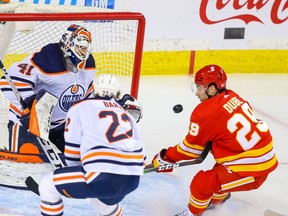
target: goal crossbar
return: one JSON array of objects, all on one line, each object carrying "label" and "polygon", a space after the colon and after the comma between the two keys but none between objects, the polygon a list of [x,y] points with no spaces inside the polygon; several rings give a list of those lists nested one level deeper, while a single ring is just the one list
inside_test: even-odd
[{"label": "goal crossbar", "polygon": [[136,43],[135,52],[135,56],[138,55],[135,59],[131,85],[131,90],[130,94],[137,98],[138,95],[141,65],[142,61],[142,55],[144,43],[144,38],[146,21],[144,15],[138,12],[89,12],[85,13],[78,12],[74,13],[16,13],[0,13],[0,21],[60,21],[72,21],[85,20],[89,21],[96,20],[104,20],[108,21],[117,20],[137,20],[138,22]]}]

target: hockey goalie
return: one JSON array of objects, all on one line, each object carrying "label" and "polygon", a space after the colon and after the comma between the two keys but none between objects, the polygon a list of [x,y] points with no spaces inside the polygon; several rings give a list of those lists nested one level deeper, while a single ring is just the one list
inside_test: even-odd
[{"label": "hockey goalie", "polygon": [[[21,188],[27,188],[23,184],[26,177],[33,174],[41,176],[41,173],[53,168],[48,162],[55,159],[55,154],[63,156],[64,146],[64,129],[66,116],[69,109],[75,102],[91,97],[94,91],[93,82],[96,73],[95,68],[95,62],[91,52],[91,48],[92,36],[88,29],[79,25],[71,24],[67,29],[60,39],[58,43],[51,43],[46,45],[39,51],[27,57],[22,61],[14,64],[6,71],[27,107],[23,106],[4,75],[1,79],[0,86],[1,90],[11,103],[9,109],[9,118],[8,129],[9,135],[8,146],[0,151],[1,170],[10,169],[1,173],[7,178],[2,178],[5,182],[0,182],[1,185],[12,184],[7,176],[11,176],[11,172],[19,170],[19,167],[26,172],[23,178],[20,173],[17,173],[17,185],[11,185]],[[46,141],[51,142],[52,151],[54,155],[47,156],[47,152],[42,148]],[[44,100],[42,95],[54,97],[53,101],[46,102],[39,111],[40,102]],[[25,162],[20,164],[16,163],[9,164],[12,162]],[[60,163],[64,164],[63,157]]]}]

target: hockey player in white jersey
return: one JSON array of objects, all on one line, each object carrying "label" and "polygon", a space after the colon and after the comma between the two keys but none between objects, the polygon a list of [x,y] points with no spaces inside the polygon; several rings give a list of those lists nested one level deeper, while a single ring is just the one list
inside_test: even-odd
[{"label": "hockey player in white jersey", "polygon": [[53,172],[44,176],[40,182],[39,189],[41,204],[40,206],[41,214],[46,216],[59,215],[63,215],[63,204],[61,196],[72,198],[81,199],[90,198],[91,204],[96,210],[100,216],[122,216],[122,211],[120,201],[128,194],[135,190],[138,186],[140,177],[143,173],[145,160],[146,157],[143,148],[143,142],[136,122],[142,117],[142,111],[140,103],[130,96],[130,99],[120,101],[124,107],[130,106],[130,111],[134,108],[133,117],[118,103],[117,96],[119,93],[117,81],[114,75],[101,75],[95,83],[95,98],[90,98],[76,103],[68,110],[65,132],[65,155],[67,167],[57,169]]},{"label": "hockey player in white jersey", "polygon": [[[39,51],[27,57],[21,62],[14,64],[7,70],[14,84],[17,88],[22,97],[28,106],[31,105],[33,100],[38,92],[43,89],[56,96],[59,100],[51,117],[51,127],[49,137],[50,141],[56,145],[60,151],[64,152],[64,128],[67,111],[75,102],[88,97],[93,93],[93,81],[96,72],[94,59],[91,53],[91,47],[92,37],[88,30],[81,26],[72,24],[67,28],[67,32],[63,34],[59,42],[46,45]],[[18,153],[13,156],[20,155],[27,155],[35,154],[40,156],[45,162],[45,156],[36,138],[27,132],[28,126],[24,124],[30,116],[24,114],[23,109],[17,99],[8,83],[3,75],[0,84],[0,88],[5,95],[11,102],[9,113],[9,122],[8,126],[9,134],[9,152]]]}]

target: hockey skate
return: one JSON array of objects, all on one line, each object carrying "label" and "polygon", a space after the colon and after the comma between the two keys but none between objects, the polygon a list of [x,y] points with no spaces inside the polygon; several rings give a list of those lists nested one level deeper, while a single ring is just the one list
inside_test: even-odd
[{"label": "hockey skate", "polygon": [[215,208],[216,207],[221,205],[225,202],[231,197],[231,193],[227,193],[229,194],[222,200],[222,202],[215,204],[214,205],[211,201],[210,203],[207,207],[206,210],[210,210]]},{"label": "hockey skate", "polygon": [[176,216],[196,216],[193,214],[188,210],[185,210],[175,215]]}]

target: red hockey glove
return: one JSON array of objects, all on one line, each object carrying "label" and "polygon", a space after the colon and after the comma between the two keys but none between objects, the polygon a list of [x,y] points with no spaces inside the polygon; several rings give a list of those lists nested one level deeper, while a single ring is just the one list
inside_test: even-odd
[{"label": "red hockey glove", "polygon": [[[173,166],[174,163],[172,163],[166,160],[165,155],[167,151],[167,149],[163,149],[156,155],[155,155],[152,161],[152,162],[154,165],[154,167],[165,166],[173,165],[170,167],[174,167]],[[170,168],[168,169],[166,168],[162,170],[160,168],[159,171],[155,171],[158,172],[172,172],[173,170],[173,168]]]}]

